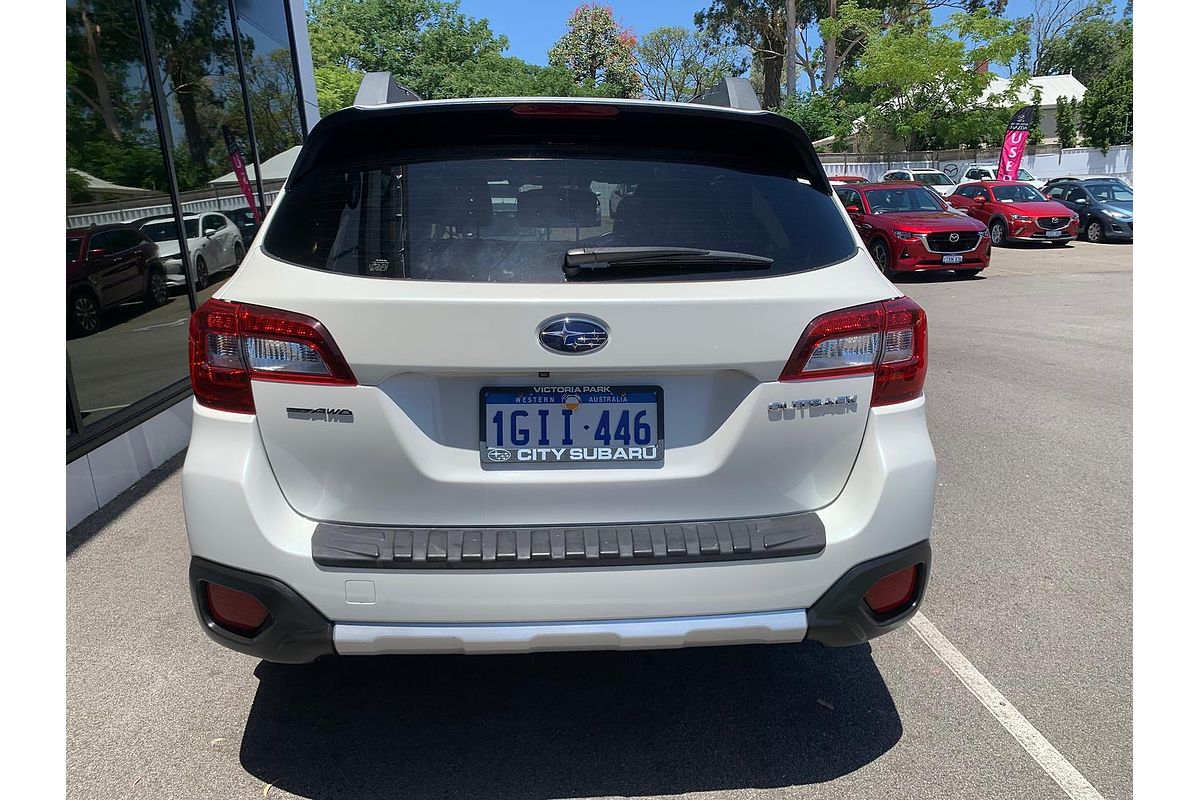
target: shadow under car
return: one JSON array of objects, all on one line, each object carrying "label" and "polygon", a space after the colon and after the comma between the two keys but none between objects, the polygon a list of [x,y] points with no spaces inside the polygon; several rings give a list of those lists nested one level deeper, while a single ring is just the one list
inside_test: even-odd
[{"label": "shadow under car", "polygon": [[242,739],[240,763],[251,774],[288,792],[308,798],[563,797],[654,795],[754,787],[779,787],[825,782],[857,770],[889,750],[901,738],[901,721],[867,644],[841,649],[804,644],[647,651],[485,656],[342,657],[300,666],[260,663],[254,675],[260,680]]}]

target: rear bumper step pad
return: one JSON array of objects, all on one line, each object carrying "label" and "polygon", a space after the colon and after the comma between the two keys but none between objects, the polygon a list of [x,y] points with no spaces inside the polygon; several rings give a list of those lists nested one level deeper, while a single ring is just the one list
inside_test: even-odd
[{"label": "rear bumper step pad", "polygon": [[434,528],[370,527],[319,523],[312,537],[313,560],[320,566],[379,569],[499,569],[578,567],[709,562],[803,556],[822,552],[826,542],[824,527],[817,513],[809,512],[784,516],[662,524],[559,527]]}]

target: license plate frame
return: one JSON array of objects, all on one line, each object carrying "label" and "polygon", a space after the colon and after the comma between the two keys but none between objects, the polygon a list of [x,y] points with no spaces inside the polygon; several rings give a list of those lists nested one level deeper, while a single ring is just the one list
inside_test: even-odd
[{"label": "license plate frame", "polygon": [[1062,231],[1059,229],[1052,230],[1047,230],[1044,235],[1049,238],[1056,238],[1062,236]]},{"label": "license plate frame", "polygon": [[[651,385],[522,385],[518,386],[483,386],[479,394],[479,456],[481,465],[493,469],[564,467],[610,467],[661,466],[664,459],[664,407],[662,386]],[[609,446],[595,439],[596,431],[582,419],[604,414],[601,408],[625,413],[625,442],[612,435]],[[527,406],[532,418],[525,442],[517,444],[500,440],[496,434],[513,432],[512,416],[503,416],[496,424],[494,411],[512,410],[512,406]],[[535,413],[543,409],[570,413],[571,424],[556,415],[554,424]],[[648,441],[639,441],[639,420],[641,424],[653,422]],[[608,417],[609,434],[620,430],[621,413],[615,422]],[[542,424],[546,426],[547,445],[540,445]],[[575,424],[575,412],[588,406]],[[573,409],[569,404],[572,395],[578,404]],[[602,399],[615,397],[628,398],[624,400]],[[639,419],[638,414],[643,411],[648,415]],[[501,425],[501,432],[494,429],[495,424]],[[586,427],[590,436],[581,429]]]},{"label": "license plate frame", "polygon": [[963,261],[963,254],[946,254],[942,256],[942,264],[961,264]]}]

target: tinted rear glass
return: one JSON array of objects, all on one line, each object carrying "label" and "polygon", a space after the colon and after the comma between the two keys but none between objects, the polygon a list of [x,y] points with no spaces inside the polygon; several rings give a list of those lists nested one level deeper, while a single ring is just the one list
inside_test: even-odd
[{"label": "tinted rear glass", "polygon": [[633,276],[623,269],[621,279],[686,279],[749,277],[802,271],[844,260],[855,252],[854,240],[830,197],[793,178],[707,164],[588,156],[522,157],[480,149],[481,157],[435,160],[384,160],[313,170],[289,187],[263,244],[272,256],[303,266],[355,275],[425,280],[554,283],[566,281],[562,268],[565,251],[573,248],[624,246],[684,247],[747,253],[775,259],[770,270],[738,271],[710,268],[702,272],[659,270]]},{"label": "tinted rear glass", "polygon": [[[153,242],[165,242],[176,240],[178,236],[177,226],[174,220],[167,220],[159,222],[147,223],[141,229]],[[198,222],[196,218],[184,220],[187,238],[191,239],[198,238]]]},{"label": "tinted rear glass", "polygon": [[955,183],[947,176],[940,172],[920,172],[915,174],[916,179],[921,182],[928,185],[952,185]]},{"label": "tinted rear glass", "polygon": [[66,243],[66,261],[71,262],[79,259],[82,238],[67,238]]}]

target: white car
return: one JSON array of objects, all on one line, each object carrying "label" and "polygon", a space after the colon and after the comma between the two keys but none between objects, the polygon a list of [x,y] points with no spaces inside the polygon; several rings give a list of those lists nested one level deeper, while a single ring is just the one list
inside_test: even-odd
[{"label": "white car", "polygon": [[[330,654],[481,653],[672,647],[801,641],[847,646],[894,629],[915,613],[927,584],[936,468],[922,395],[927,363],[925,312],[883,276],[864,249],[801,127],[775,113],[693,104],[590,98],[477,99],[357,105],[323,118],[308,137],[291,177],[241,269],[193,314],[189,335],[194,421],[182,479],[193,600],[204,631],[227,647],[271,661],[306,662]],[[599,199],[618,185],[628,190],[614,211]]]},{"label": "white car", "polygon": [[945,173],[940,170],[925,168],[914,168],[912,169],[896,169],[885,173],[881,180],[882,182],[903,181],[914,181],[924,184],[944,197],[949,195],[956,186],[955,182]]},{"label": "white car", "polygon": [[[960,183],[987,180],[997,180],[999,165],[984,165],[971,163],[965,166]],[[1046,185],[1046,181],[1035,176],[1024,168],[1019,167],[1016,180],[1028,183],[1040,191]]]},{"label": "white car", "polygon": [[[185,215],[183,219],[196,290],[207,288],[211,276],[223,271],[236,268],[242,261],[245,254],[245,247],[238,227],[224,214],[213,212]],[[144,222],[140,229],[157,244],[169,287],[185,286],[183,263],[180,252],[177,228],[173,217],[161,217]]]}]

